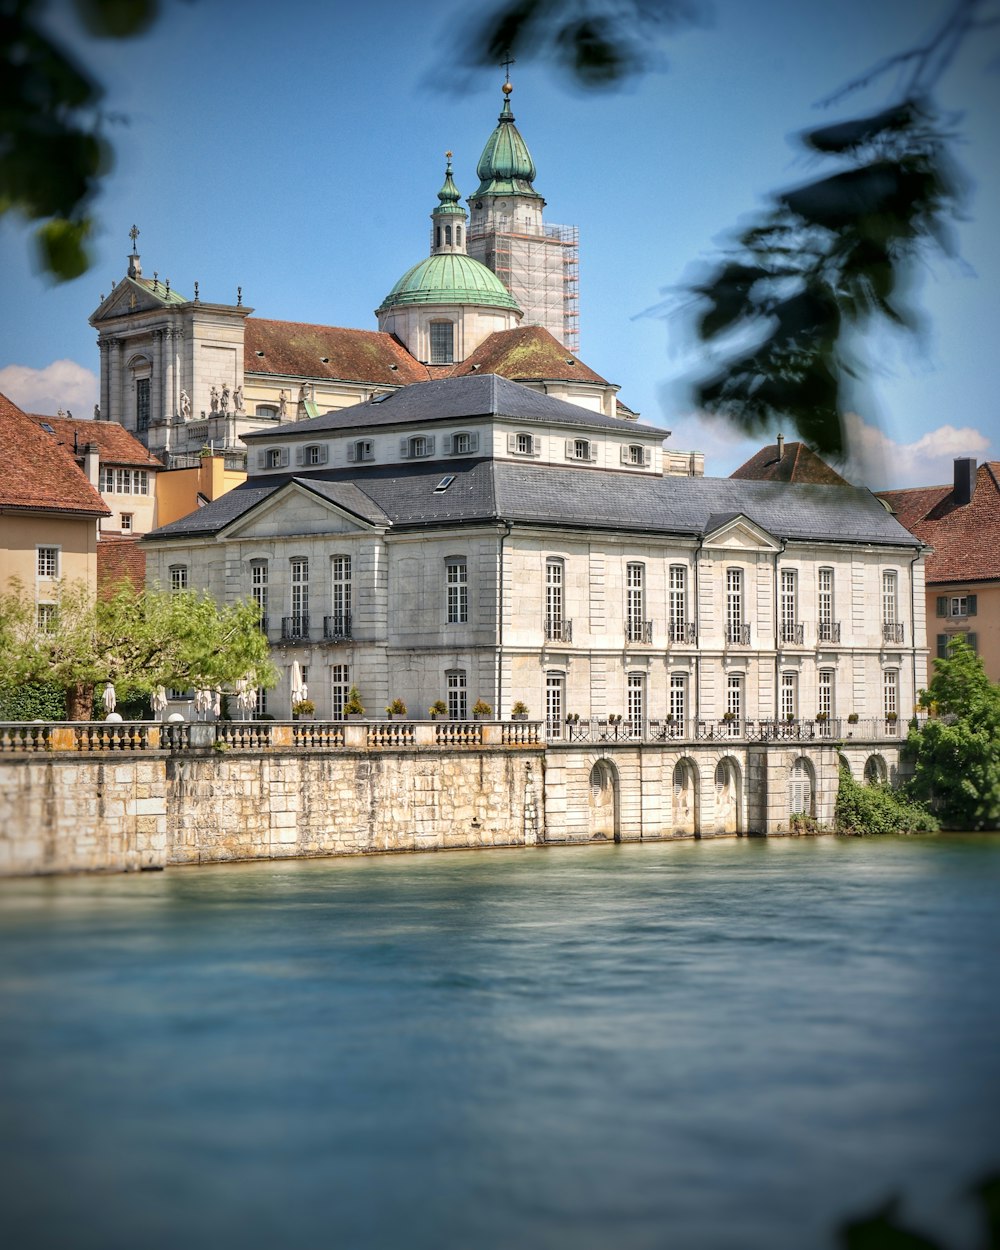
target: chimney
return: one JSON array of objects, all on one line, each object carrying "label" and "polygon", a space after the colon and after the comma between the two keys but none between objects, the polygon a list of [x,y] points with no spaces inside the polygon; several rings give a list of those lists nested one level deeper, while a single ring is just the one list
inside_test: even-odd
[{"label": "chimney", "polygon": [[779,433],[776,440],[777,450],[777,459],[780,463],[783,457],[784,445],[784,438],[783,434]]},{"label": "chimney", "polygon": [[97,444],[89,443],[83,446],[83,469],[91,485],[98,489],[99,481],[99,448]]},{"label": "chimney", "polygon": [[966,505],[971,502],[975,488],[977,467],[977,461],[972,458],[957,458],[954,462],[954,476],[953,497],[954,503],[958,506]]}]

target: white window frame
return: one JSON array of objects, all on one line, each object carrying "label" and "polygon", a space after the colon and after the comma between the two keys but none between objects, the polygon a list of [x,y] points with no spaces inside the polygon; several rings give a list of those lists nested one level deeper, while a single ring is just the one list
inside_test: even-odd
[{"label": "white window frame", "polygon": [[726,571],[726,637],[729,642],[740,642],[744,623],[744,570],[739,567],[728,567]]},{"label": "white window frame", "polygon": [[883,709],[887,719],[891,712],[898,717],[899,707],[899,669],[883,669]]},{"label": "white window frame", "polygon": [[345,632],[352,610],[352,557],[348,554],[336,554],[330,557],[331,613],[334,618],[341,618]]},{"label": "white window frame", "polygon": [[898,572],[894,570],[883,570],[882,579],[882,616],[883,624],[890,625],[898,623]]},{"label": "white window frame", "polygon": [[818,671],[817,698],[817,712],[826,716],[828,720],[832,720],[834,715],[835,670],[824,668]]},{"label": "white window frame", "polygon": [[168,570],[171,593],[180,593],[189,589],[189,570],[187,564],[175,564],[170,566]]},{"label": "white window frame", "polygon": [[832,640],[832,627],[834,620],[834,570],[830,567],[821,567],[818,572],[817,615],[819,640]]},{"label": "white window frame", "polygon": [[331,705],[331,719],[340,721],[344,719],[344,707],[348,700],[351,684],[350,666],[346,664],[331,666],[330,673]]},{"label": "white window frame", "polygon": [[269,579],[269,570],[268,559],[258,558],[250,561],[250,597],[258,608],[262,622],[268,615]]},{"label": "white window frame", "polygon": [[451,670],[446,673],[446,678],[448,713],[449,719],[463,721],[468,719],[468,696],[467,675],[465,670]]},{"label": "white window frame", "polygon": [[782,720],[797,719],[798,715],[798,674],[793,671],[783,671],[781,675],[780,688],[780,715]]},{"label": "white window frame", "polygon": [[645,595],[645,565],[640,562],[629,562],[626,566],[626,637],[632,641],[641,641],[644,635],[646,593]]},{"label": "white window frame", "polygon": [[58,580],[60,575],[61,553],[61,545],[41,544],[36,547],[36,579],[40,581],[51,581]]},{"label": "white window frame", "polygon": [[745,689],[745,679],[743,673],[730,673],[727,679],[726,702],[726,712],[731,713],[737,725],[742,721]]},{"label": "white window frame", "polygon": [[565,620],[565,561],[558,557],[550,557],[546,559],[545,574],[545,626],[547,639],[558,639],[562,637]]},{"label": "white window frame", "polygon": [[289,566],[290,615],[293,620],[293,627],[299,630],[304,628],[303,621],[309,617],[309,557],[297,556],[290,559]]},{"label": "white window frame", "polygon": [[687,715],[688,693],[689,679],[687,673],[675,672],[670,675],[669,684],[669,697],[668,712],[678,724],[683,724]]},{"label": "white window frame", "polygon": [[57,602],[41,601],[36,604],[36,625],[39,632],[45,634],[52,634],[55,630],[58,611]]},{"label": "white window frame", "polygon": [[668,575],[669,641],[686,641],[687,623],[687,565],[674,564],[669,566]]},{"label": "white window frame", "polygon": [[783,641],[794,641],[795,626],[797,622],[798,590],[798,577],[796,569],[784,568],[780,570],[780,612],[781,636]]},{"label": "white window frame", "polygon": [[546,676],[545,699],[546,733],[549,739],[561,740],[564,735],[566,673],[555,671],[547,671]]},{"label": "white window frame", "polygon": [[626,689],[626,712],[632,736],[641,736],[644,732],[646,717],[646,697],[647,675],[642,672],[631,672],[627,674]]},{"label": "white window frame", "polygon": [[468,574],[467,557],[447,557],[446,562],[446,624],[451,625],[467,624],[469,619]]}]

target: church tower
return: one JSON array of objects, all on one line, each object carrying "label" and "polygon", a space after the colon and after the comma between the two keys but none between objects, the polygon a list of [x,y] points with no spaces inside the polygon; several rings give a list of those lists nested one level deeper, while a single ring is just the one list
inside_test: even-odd
[{"label": "church tower", "polygon": [[562,344],[575,352],[579,341],[578,278],[578,228],[548,224],[543,221],[544,198],[533,188],[536,168],[526,144],[516,126],[510,99],[513,89],[508,76],[502,87],[504,98],[498,124],[485,145],[477,167],[480,184],[469,200],[471,213],[467,244],[469,255],[481,261],[499,277],[514,296],[524,315],[522,325],[543,325]]}]

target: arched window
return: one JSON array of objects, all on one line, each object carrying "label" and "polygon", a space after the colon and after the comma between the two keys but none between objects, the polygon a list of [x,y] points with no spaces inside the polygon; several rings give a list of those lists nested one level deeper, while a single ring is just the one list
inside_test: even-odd
[{"label": "arched window", "polygon": [[884,784],[888,781],[888,772],[885,760],[882,756],[876,754],[867,758],[864,768],[864,780],[867,785]]},{"label": "arched window", "polygon": [[454,363],[454,325],[450,322],[431,322],[430,327],[430,360],[432,364]]},{"label": "arched window", "polygon": [[564,592],[565,570],[564,561],[560,558],[550,558],[546,560],[545,580],[545,632],[547,641],[568,641],[566,626]]},{"label": "arched window", "polygon": [[452,228],[449,224],[445,228],[445,241],[446,245],[452,245]]},{"label": "arched window", "polygon": [[814,779],[811,764],[803,757],[799,757],[791,767],[789,775],[789,815],[802,814],[814,817]]},{"label": "arched window", "polygon": [[551,671],[546,674],[546,731],[549,739],[561,739],[563,735],[563,725],[565,706],[565,674],[558,671]]},{"label": "arched window", "polygon": [[781,677],[780,697],[781,701],[781,718],[787,721],[796,719],[798,702],[797,674],[793,672],[782,672]]}]

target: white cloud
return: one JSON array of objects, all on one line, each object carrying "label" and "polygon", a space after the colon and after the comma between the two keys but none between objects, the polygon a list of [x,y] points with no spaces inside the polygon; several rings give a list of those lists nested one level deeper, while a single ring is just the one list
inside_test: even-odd
[{"label": "white cloud", "polygon": [[991,451],[991,439],[971,426],[958,428],[947,424],[925,433],[909,444],[892,438],[877,426],[869,424],[856,414],[845,416],[845,432],[850,458],[844,473],[849,480],[878,489],[939,485],[945,485],[953,480],[953,460],[961,457],[988,458]]},{"label": "white cloud", "polygon": [[60,409],[77,417],[91,417],[99,395],[99,379],[94,372],[68,359],[55,361],[42,369],[13,364],[0,370],[0,391],[25,412],[53,415]]}]

